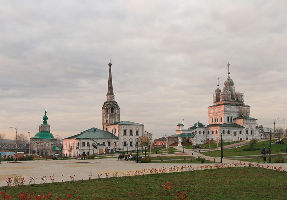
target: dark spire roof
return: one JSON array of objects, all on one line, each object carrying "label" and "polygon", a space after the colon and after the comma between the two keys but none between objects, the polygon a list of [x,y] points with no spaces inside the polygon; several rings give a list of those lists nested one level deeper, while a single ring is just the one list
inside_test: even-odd
[{"label": "dark spire roof", "polygon": [[108,89],[107,96],[113,96],[114,94],[113,90],[112,77],[111,67],[112,65],[111,60],[108,65],[109,65],[109,72],[108,85]]}]

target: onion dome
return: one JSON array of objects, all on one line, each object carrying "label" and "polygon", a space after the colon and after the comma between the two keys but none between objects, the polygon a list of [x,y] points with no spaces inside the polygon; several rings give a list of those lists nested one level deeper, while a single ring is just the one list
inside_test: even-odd
[{"label": "onion dome", "polygon": [[43,124],[47,124],[48,117],[47,116],[47,111],[45,111],[45,113],[43,117]]},{"label": "onion dome", "polygon": [[224,83],[225,87],[230,87],[234,86],[234,82],[233,81],[229,76],[226,81]]}]

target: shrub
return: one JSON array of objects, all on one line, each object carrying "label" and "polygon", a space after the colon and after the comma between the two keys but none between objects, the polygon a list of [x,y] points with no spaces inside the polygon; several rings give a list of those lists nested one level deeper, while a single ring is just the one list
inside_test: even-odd
[{"label": "shrub", "polygon": [[260,148],[256,147],[257,143],[257,140],[256,139],[252,139],[249,143],[247,147],[242,149],[245,151],[251,151],[260,150],[258,149]]},{"label": "shrub", "polygon": [[283,156],[277,156],[279,157],[275,157],[274,162],[277,163],[284,163],[284,161],[285,161]]},{"label": "shrub", "polygon": [[142,163],[150,163],[151,162],[151,158],[148,156],[146,157],[142,157],[141,162]]},{"label": "shrub", "polygon": [[95,155],[91,155],[87,156],[86,160],[87,159],[95,159]]}]

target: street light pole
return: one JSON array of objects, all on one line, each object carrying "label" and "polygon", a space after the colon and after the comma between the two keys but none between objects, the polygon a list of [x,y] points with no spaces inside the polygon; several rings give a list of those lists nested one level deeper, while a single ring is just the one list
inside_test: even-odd
[{"label": "street light pole", "polygon": [[223,161],[223,142],[222,135],[222,131],[220,131],[221,141],[221,164]]},{"label": "street light pole", "polygon": [[15,150],[16,155],[17,153],[17,148],[18,150],[17,143],[17,138],[18,140],[17,132],[17,128],[13,127],[11,127],[9,128],[15,129],[16,133],[16,138],[15,145],[16,143]]},{"label": "street light pole", "polygon": [[31,153],[31,147],[30,136],[30,132],[28,132],[29,138],[29,156]]},{"label": "street light pole", "polygon": [[270,129],[270,135],[269,148],[269,163],[271,163],[271,141],[272,133]]},{"label": "street light pole", "polygon": [[138,138],[136,141],[136,148],[137,152],[136,163],[138,163]]}]

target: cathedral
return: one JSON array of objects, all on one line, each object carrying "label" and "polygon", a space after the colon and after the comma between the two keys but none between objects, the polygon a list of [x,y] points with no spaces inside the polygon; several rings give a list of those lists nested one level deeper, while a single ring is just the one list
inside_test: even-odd
[{"label": "cathedral", "polygon": [[63,155],[70,157],[74,157],[79,156],[84,154],[88,155],[99,154],[112,153],[120,151],[128,151],[135,150],[138,143],[140,137],[144,135],[144,124],[128,121],[120,121],[120,108],[115,98],[113,89],[112,74],[112,64],[113,63],[109,62],[108,85],[108,90],[106,96],[107,98],[102,107],[102,129],[96,128],[90,128],[80,133],[73,136],[68,137],[63,140]]},{"label": "cathedral", "polygon": [[192,127],[185,129],[183,123],[179,123],[177,126],[176,134],[180,137],[181,134],[186,133],[192,133],[191,140],[193,144],[202,144],[211,141],[220,142],[220,134],[222,134],[222,139],[225,141],[236,141],[256,139],[260,139],[262,136],[259,131],[258,126],[256,122],[257,119],[250,117],[250,106],[245,104],[243,94],[244,93],[236,92],[234,83],[230,75],[230,63],[227,64],[228,70],[227,78],[221,91],[219,87],[219,81],[218,83],[213,96],[213,105],[208,107],[208,125],[204,125],[199,122],[195,123]]}]

